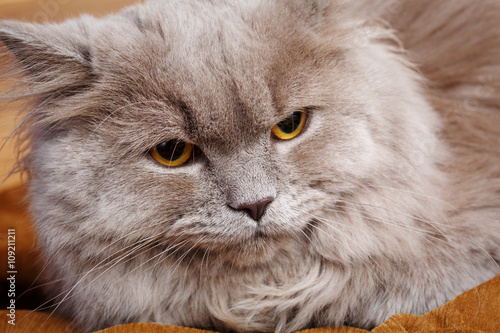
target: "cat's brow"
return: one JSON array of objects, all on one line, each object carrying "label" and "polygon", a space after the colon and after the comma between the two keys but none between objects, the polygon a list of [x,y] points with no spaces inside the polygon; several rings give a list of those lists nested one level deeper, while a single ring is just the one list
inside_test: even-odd
[{"label": "cat's brow", "polygon": [[187,103],[181,99],[177,98],[172,98],[174,99],[169,99],[169,104],[175,109],[179,111],[184,119],[185,123],[184,124],[185,131],[186,131],[188,135],[193,136],[196,132],[196,127],[194,117],[193,118],[194,111],[193,109],[189,107]]}]

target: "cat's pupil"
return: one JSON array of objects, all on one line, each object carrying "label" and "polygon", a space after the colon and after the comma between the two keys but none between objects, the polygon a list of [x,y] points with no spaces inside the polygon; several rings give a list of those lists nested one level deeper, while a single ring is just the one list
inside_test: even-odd
[{"label": "cat's pupil", "polygon": [[166,160],[171,161],[175,161],[182,157],[186,150],[186,144],[184,141],[174,140],[169,140],[161,143],[156,146],[156,150],[159,155]]},{"label": "cat's pupil", "polygon": [[293,133],[299,126],[301,122],[302,114],[302,112],[298,111],[291,113],[288,118],[284,120],[277,125],[280,130],[284,133],[289,134]]}]

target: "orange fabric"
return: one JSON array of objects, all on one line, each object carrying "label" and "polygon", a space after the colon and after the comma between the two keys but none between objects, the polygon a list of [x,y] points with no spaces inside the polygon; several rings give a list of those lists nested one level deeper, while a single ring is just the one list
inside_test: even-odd
[{"label": "orange fabric", "polygon": [[7,315],[9,312],[3,309],[0,313],[1,320],[0,321],[0,332],[9,333],[78,333],[79,331],[71,327],[69,321],[63,318],[55,316],[50,316],[42,312],[34,312],[23,310],[16,310],[15,315],[15,325],[12,325],[7,322],[11,319]]},{"label": "orange fabric", "polygon": [[[475,333],[500,333],[500,275],[493,279],[460,295],[444,305],[421,316],[417,316],[406,314],[398,314],[391,317],[384,323],[370,332],[374,333],[416,333],[420,332],[439,333]],[[0,332],[11,333],[54,333],[58,332],[71,333],[79,333],[76,329],[71,327],[67,319],[38,312],[16,311],[16,326],[9,325],[5,319],[8,312],[4,309],[0,314]],[[117,326],[99,331],[99,333],[210,333],[210,331],[148,323],[137,323]],[[361,333],[369,331],[354,328],[342,327],[340,328],[320,328],[301,331],[300,333]]]}]

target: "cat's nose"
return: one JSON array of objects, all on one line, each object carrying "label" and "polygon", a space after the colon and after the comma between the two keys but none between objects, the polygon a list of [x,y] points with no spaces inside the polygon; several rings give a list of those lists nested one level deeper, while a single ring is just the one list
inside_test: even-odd
[{"label": "cat's nose", "polygon": [[269,203],[273,201],[275,199],[272,197],[268,197],[263,199],[256,202],[249,203],[245,203],[233,206],[234,205],[229,205],[236,210],[244,211],[245,212],[254,220],[258,222],[261,218],[265,212],[266,207]]}]

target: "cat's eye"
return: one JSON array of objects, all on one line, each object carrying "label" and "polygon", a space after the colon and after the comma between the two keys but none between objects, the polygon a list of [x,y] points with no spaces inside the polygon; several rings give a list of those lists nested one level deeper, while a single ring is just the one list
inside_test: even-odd
[{"label": "cat's eye", "polygon": [[300,111],[296,111],[290,113],[286,119],[280,122],[273,127],[272,130],[274,137],[280,140],[289,140],[294,138],[302,132],[305,127],[307,120],[307,113]]},{"label": "cat's eye", "polygon": [[153,148],[150,151],[151,156],[157,161],[162,164],[169,167],[175,167],[180,166],[184,164],[188,161],[191,156],[193,152],[193,145],[185,142],[181,140],[170,140],[161,143],[157,145]]}]

